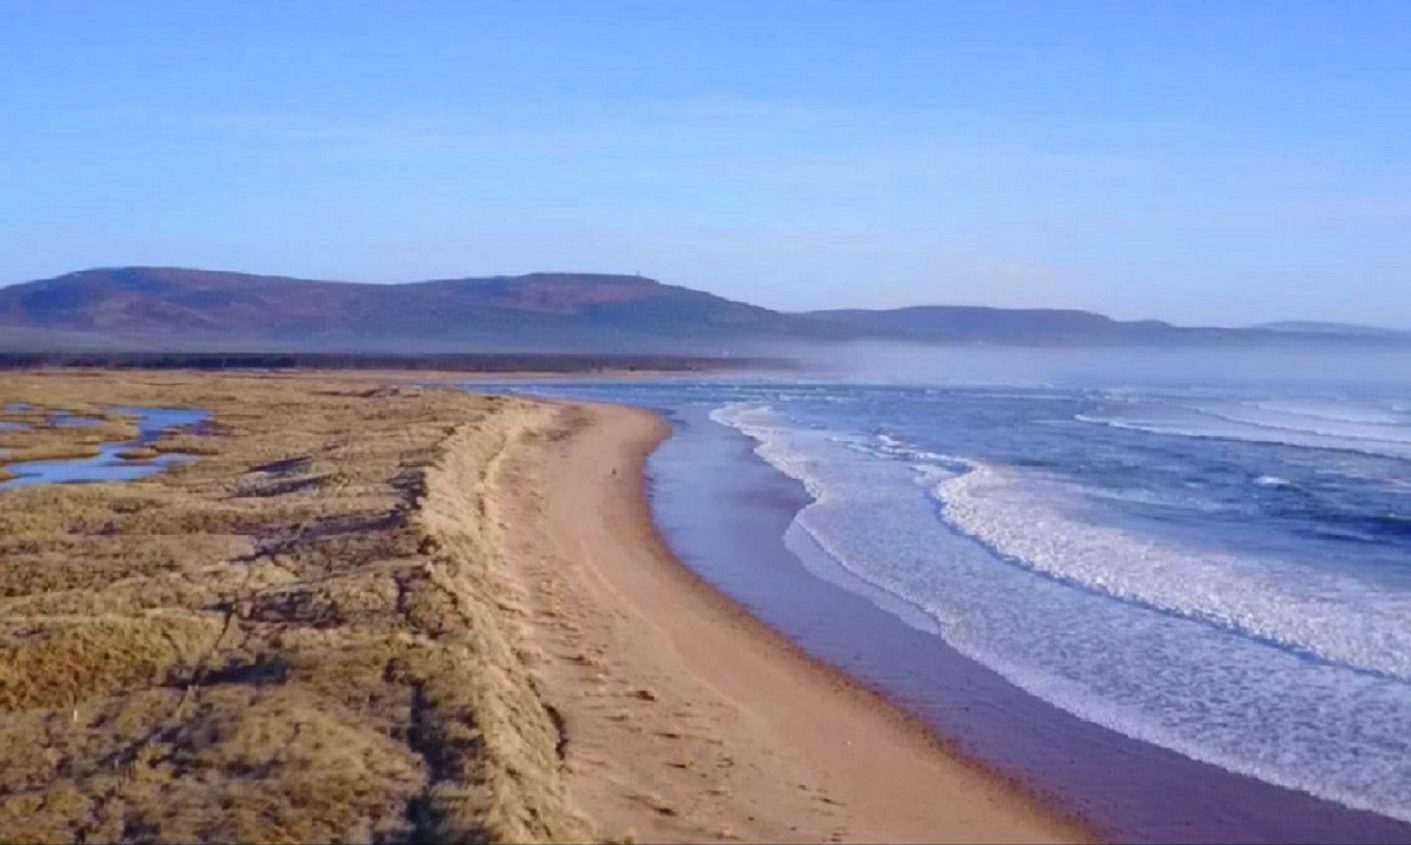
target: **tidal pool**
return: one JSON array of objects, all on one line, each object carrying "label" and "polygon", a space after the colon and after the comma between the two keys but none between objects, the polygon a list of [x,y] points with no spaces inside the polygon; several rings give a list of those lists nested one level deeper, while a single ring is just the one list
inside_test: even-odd
[{"label": "tidal pool", "polygon": [[[129,440],[101,444],[99,453],[93,457],[15,462],[5,466],[15,477],[0,484],[0,490],[43,484],[106,482],[134,480],[155,474],[172,464],[192,459],[190,455],[179,453],[165,453],[146,461],[129,460],[119,457],[119,453],[156,441],[166,429],[194,426],[206,420],[210,414],[204,410],[189,409],[116,406],[112,410],[138,418],[138,437]],[[80,427],[93,424],[92,418],[63,415],[55,421],[63,427]],[[19,410],[18,403],[8,403],[6,409]]]}]

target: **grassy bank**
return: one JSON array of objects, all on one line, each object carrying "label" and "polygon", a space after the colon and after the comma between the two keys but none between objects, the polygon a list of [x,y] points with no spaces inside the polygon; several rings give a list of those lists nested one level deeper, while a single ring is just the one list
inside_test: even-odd
[{"label": "grassy bank", "polygon": [[[0,375],[0,402],[32,402],[39,411],[129,405],[202,408],[213,414],[206,434],[172,434],[151,445],[155,451],[197,451],[200,458],[139,482],[33,487],[0,492],[0,830],[7,841],[524,840],[582,838],[589,830],[564,797],[555,721],[536,692],[519,639],[519,599],[503,575],[501,525],[487,493],[502,458],[543,421],[536,405],[445,390],[387,388],[357,376],[68,372]],[[113,418],[110,431],[45,432],[44,448],[62,448],[59,437],[121,439],[126,421]]]}]

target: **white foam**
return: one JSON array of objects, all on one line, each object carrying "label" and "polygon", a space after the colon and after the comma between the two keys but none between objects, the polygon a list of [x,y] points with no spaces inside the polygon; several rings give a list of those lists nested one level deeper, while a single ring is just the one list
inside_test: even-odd
[{"label": "white foam", "polygon": [[[1087,522],[1057,506],[1073,493],[1034,475],[916,449],[896,437],[876,438],[798,428],[766,406],[737,404],[716,410],[712,418],[752,436],[763,459],[803,484],[815,500],[794,520],[850,577],[926,611],[950,646],[997,671],[1017,686],[1080,717],[1206,762],[1356,807],[1411,820],[1411,685],[1391,676],[1354,671],[1235,633],[1255,629],[1301,641],[1331,631],[1334,647],[1355,659],[1405,669],[1407,626],[1385,617],[1386,604],[1366,616],[1350,616],[1338,596],[1360,605],[1362,585],[1318,583],[1328,601],[1283,590],[1234,559],[1177,553],[1153,540]],[[955,532],[946,529],[926,491],[935,491]],[[999,550],[1011,563],[1005,565],[985,548]]]},{"label": "white foam", "polygon": [[947,522],[1021,565],[1121,598],[1138,602],[1302,650],[1351,667],[1411,679],[1411,595],[1390,592],[1356,577],[1279,560],[1232,555],[1213,548],[1197,548],[1103,524],[1086,516],[1071,487],[1038,474],[974,462],[972,472],[940,482],[934,489]]},{"label": "white foam", "polygon": [[1273,399],[1251,403],[1256,407],[1271,411],[1313,419],[1343,423],[1356,423],[1401,426],[1411,425],[1411,406],[1396,401],[1380,405],[1346,400]]},{"label": "white foam", "polygon": [[1380,443],[1405,444],[1411,443],[1411,429],[1406,420],[1391,417],[1379,419],[1364,413],[1350,412],[1347,416],[1336,417],[1325,414],[1307,414],[1271,409],[1262,403],[1226,402],[1195,406],[1198,412],[1240,424],[1279,431],[1333,438]]},{"label": "white foam", "polygon": [[1148,404],[1107,414],[1075,414],[1072,418],[1080,422],[1149,433],[1197,438],[1231,440],[1315,449],[1345,451],[1377,456],[1411,459],[1411,432],[1400,427],[1336,426],[1325,424],[1279,424],[1270,415],[1232,409],[1228,406],[1160,406]]}]

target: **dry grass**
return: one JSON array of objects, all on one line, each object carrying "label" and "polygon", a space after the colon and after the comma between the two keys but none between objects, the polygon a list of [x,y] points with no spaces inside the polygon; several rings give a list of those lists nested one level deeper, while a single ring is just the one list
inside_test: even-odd
[{"label": "dry grass", "polygon": [[40,443],[25,447],[13,448],[4,455],[7,462],[19,462],[90,458],[98,455],[100,451],[98,442],[66,441]]},{"label": "dry grass", "polygon": [[[137,436],[137,428],[134,420],[99,407],[73,401],[52,400],[21,411],[0,411],[0,422],[24,423],[26,427],[21,429],[0,429],[0,460],[9,463],[14,462],[96,457],[101,443],[128,440]],[[54,420],[54,413],[76,414],[98,422],[82,426],[62,425]]]},{"label": "dry grass", "polygon": [[117,453],[117,457],[124,460],[133,461],[148,461],[162,453],[158,450],[150,446],[138,446],[130,448],[124,449]]},{"label": "dry grass", "polygon": [[31,487],[0,492],[0,836],[7,841],[520,841],[583,839],[590,831],[566,800],[556,748],[558,736],[521,652],[519,599],[506,576],[501,527],[491,492],[503,456],[544,419],[536,405],[442,390],[386,388],[357,376],[63,373],[0,375],[0,402],[34,402],[37,410],[3,414],[41,425],[34,432],[4,431],[6,446],[31,450],[130,437],[131,421],[110,416],[97,428],[45,427],[51,409],[98,414],[109,404],[205,408],[214,414],[208,435],[168,433],[151,452],[184,451],[203,456],[145,480],[118,484]]}]

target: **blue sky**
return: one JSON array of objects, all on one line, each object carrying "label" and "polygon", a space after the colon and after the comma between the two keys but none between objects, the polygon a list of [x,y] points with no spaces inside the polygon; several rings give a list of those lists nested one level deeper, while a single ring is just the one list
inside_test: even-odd
[{"label": "blue sky", "polygon": [[1122,316],[1222,324],[1294,317],[1411,325],[1411,3],[1203,2],[784,2],[242,3],[0,2],[0,284],[101,265],[166,264],[378,282],[567,268],[641,273],[780,308],[956,303],[1083,307]]}]

